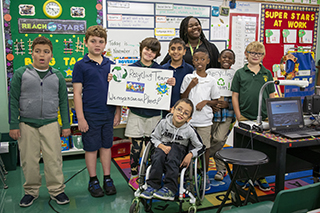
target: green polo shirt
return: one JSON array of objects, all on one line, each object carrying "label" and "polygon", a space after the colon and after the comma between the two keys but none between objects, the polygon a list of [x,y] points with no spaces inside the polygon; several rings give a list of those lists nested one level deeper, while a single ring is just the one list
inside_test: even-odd
[{"label": "green polo shirt", "polygon": [[[263,65],[260,65],[260,71],[256,74],[249,69],[246,64],[243,68],[239,69],[235,74],[232,82],[231,91],[239,93],[239,104],[241,115],[251,120],[256,120],[258,113],[258,108],[259,102],[258,104],[259,94],[260,90],[264,83],[268,81],[273,81],[273,77],[270,71],[266,69]],[[267,113],[265,101],[266,98],[269,98],[269,94],[275,92],[275,87],[273,84],[269,84],[265,89],[263,95],[262,109],[261,114],[263,120],[267,118]]]}]

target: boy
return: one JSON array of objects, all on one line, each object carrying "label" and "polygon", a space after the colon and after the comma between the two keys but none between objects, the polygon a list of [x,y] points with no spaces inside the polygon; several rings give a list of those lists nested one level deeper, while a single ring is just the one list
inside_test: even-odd
[{"label": "boy", "polygon": [[[192,101],[196,108],[196,110],[193,114],[192,119],[190,122],[193,127],[197,130],[202,139],[203,143],[206,147],[205,160],[206,158],[206,171],[208,171],[210,152],[210,138],[212,122],[213,114],[212,106],[216,105],[220,96],[216,84],[216,80],[212,77],[206,73],[206,65],[210,62],[209,55],[206,49],[200,48],[194,52],[193,59],[193,63],[196,70],[191,74],[186,75],[181,86],[181,97],[184,98],[188,97]],[[211,190],[210,181],[207,174],[206,190]]]},{"label": "boy", "polygon": [[89,53],[85,55],[83,59],[77,62],[74,67],[73,74],[74,103],[78,121],[78,127],[82,134],[83,149],[85,150],[85,156],[86,164],[90,177],[88,189],[90,193],[93,197],[103,197],[104,193],[99,183],[96,172],[97,155],[98,149],[100,154],[100,160],[102,165],[104,176],[103,183],[103,187],[107,195],[111,195],[116,194],[116,189],[110,176],[111,160],[111,149],[113,141],[113,126],[119,125],[120,119],[120,107],[107,105],[108,81],[108,73],[110,73],[110,65],[114,63],[102,55],[106,44],[106,37],[107,39],[106,29],[101,26],[97,25],[88,28],[85,35],[85,43]]},{"label": "boy", "polygon": [[[186,63],[183,58],[184,54],[185,55],[186,51],[185,46],[186,48],[185,42],[180,38],[175,38],[170,41],[169,46],[168,54],[169,54],[171,58],[167,63],[162,66],[165,69],[173,70],[174,71],[173,76],[176,80],[176,83],[174,87],[172,87],[172,91],[171,98],[170,108],[172,108],[176,102],[180,99],[180,90],[183,79],[185,75],[190,74],[192,73],[194,69],[191,65]],[[163,111],[162,114],[163,119],[168,113],[168,111]]]},{"label": "boy", "polygon": [[[245,64],[243,68],[239,69],[235,74],[233,79],[231,88],[232,94],[232,101],[237,121],[250,120],[256,120],[258,113],[258,104],[259,92],[264,83],[268,81],[272,81],[273,79],[271,72],[264,67],[261,63],[265,55],[265,48],[263,44],[257,41],[253,41],[247,46],[245,51],[245,55],[248,61],[248,64]],[[274,85],[270,84],[265,89],[263,95],[263,101],[267,98],[274,98],[274,94],[275,90]],[[260,189],[264,191],[269,191],[270,189],[269,185],[265,179],[266,178],[260,178],[256,181],[258,184]],[[261,115],[263,120],[267,118],[267,112],[265,102],[263,102]],[[246,183],[242,181],[238,181],[237,183],[242,186],[246,186]]]},{"label": "boy", "polygon": [[65,80],[59,70],[49,67],[49,63],[53,56],[52,52],[53,48],[50,40],[44,37],[38,37],[33,40],[32,47],[32,55],[33,61],[32,65],[27,65],[16,70],[11,82],[10,97],[9,116],[10,130],[9,134],[11,138],[18,141],[19,146],[21,163],[25,178],[24,188],[25,194],[21,200],[19,206],[24,207],[32,205],[33,201],[38,198],[41,185],[41,179],[39,163],[42,154],[44,165],[44,172],[48,190],[51,198],[59,204],[64,204],[69,203],[69,199],[64,192],[64,178],[62,170],[61,140],[60,137],[60,127],[57,121],[57,113],[59,107],[62,120],[62,136],[67,138],[70,134],[70,122],[68,104],[68,99]]},{"label": "boy", "polygon": [[[205,151],[205,147],[202,143],[201,139],[194,128],[191,127],[188,123],[191,119],[193,111],[193,104],[189,99],[185,98],[177,101],[173,108],[171,110],[172,114],[169,114],[158,123],[151,135],[151,142],[155,145],[155,150],[152,156],[152,166],[150,172],[149,178],[147,181],[148,186],[146,190],[141,193],[140,197],[147,199],[151,199],[152,197],[165,200],[174,200],[174,196],[178,189],[178,185],[179,167],[188,167],[191,161],[192,157],[196,157]],[[165,173],[164,186],[161,188],[162,173]],[[187,148],[190,141],[194,148],[188,152]]]},{"label": "boy", "polygon": [[[139,186],[138,181],[138,165],[141,151],[143,144],[149,142],[151,133],[154,128],[158,122],[161,118],[161,110],[138,108],[134,107],[130,107],[130,111],[128,117],[125,133],[125,137],[130,137],[132,144],[130,156],[131,168],[131,176],[128,184],[133,190],[137,190]],[[162,68],[158,63],[153,60],[160,56],[160,52],[161,46],[157,38],[150,37],[143,40],[140,44],[140,60],[129,66],[145,67],[150,68]],[[175,82],[175,78],[170,78],[167,82],[169,85],[174,86]]]},{"label": "boy", "polygon": [[[211,147],[210,152],[214,159],[216,164],[217,173],[213,178],[218,181],[222,181],[226,175],[226,168],[223,162],[215,157],[215,153],[223,148],[223,147],[226,142],[228,135],[229,129],[231,124],[234,120],[235,116],[232,103],[232,97],[221,97],[223,100],[219,100],[217,105],[215,107],[219,110],[214,113],[213,123],[211,131]],[[228,70],[235,62],[235,56],[234,52],[230,49],[224,49],[220,54],[218,60],[220,64],[222,69]]]}]

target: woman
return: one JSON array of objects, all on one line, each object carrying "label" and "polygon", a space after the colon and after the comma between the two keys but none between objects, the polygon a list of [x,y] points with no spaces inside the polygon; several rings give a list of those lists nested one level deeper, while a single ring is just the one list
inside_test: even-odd
[{"label": "woman", "polygon": [[[185,18],[181,21],[180,28],[179,36],[185,41],[186,45],[186,53],[184,57],[185,62],[190,64],[193,66],[192,60],[193,54],[193,52],[197,49],[201,47],[206,48],[209,53],[210,58],[210,62],[207,66],[207,68],[220,68],[220,65],[218,61],[219,52],[216,46],[208,41],[203,33],[200,21],[195,17],[191,16],[189,16]],[[169,57],[168,53],[161,63],[161,65],[165,64],[166,62],[170,60],[170,55]]]}]

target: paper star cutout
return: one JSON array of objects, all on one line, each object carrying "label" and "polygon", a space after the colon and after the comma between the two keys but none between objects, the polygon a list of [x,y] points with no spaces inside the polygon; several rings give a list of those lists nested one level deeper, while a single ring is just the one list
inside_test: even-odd
[{"label": "paper star cutout", "polygon": [[69,66],[67,70],[64,70],[66,74],[66,77],[71,76],[72,76],[73,69],[72,71]]}]

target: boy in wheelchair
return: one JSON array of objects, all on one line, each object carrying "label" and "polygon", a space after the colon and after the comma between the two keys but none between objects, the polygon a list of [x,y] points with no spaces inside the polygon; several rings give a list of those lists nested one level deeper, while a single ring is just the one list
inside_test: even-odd
[{"label": "boy in wheelchair", "polygon": [[[183,98],[176,102],[176,103],[169,114],[157,124],[151,135],[151,141],[155,148],[154,152],[151,158],[152,160],[149,178],[146,180],[147,184],[147,188],[140,195],[141,198],[150,199],[154,198],[166,200],[174,200],[175,193],[178,191],[178,179],[180,167],[188,167],[192,158],[205,151],[205,148],[200,137],[197,133],[195,129],[188,124],[191,118],[194,108],[192,102],[187,98]],[[163,172],[165,175],[163,187],[161,189],[161,183]],[[192,148],[188,153],[188,146],[191,141]]]}]

